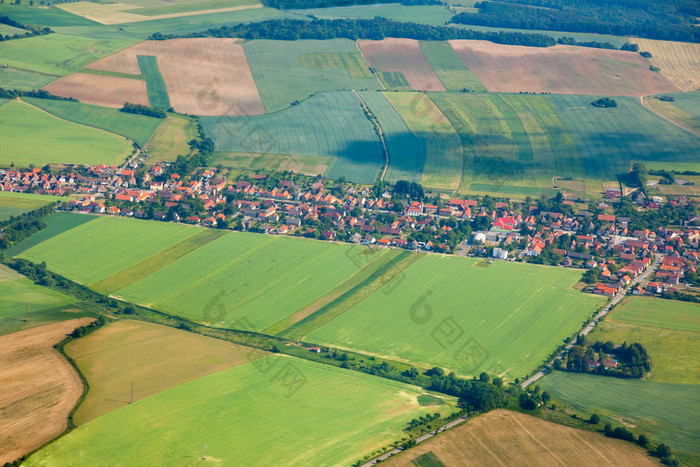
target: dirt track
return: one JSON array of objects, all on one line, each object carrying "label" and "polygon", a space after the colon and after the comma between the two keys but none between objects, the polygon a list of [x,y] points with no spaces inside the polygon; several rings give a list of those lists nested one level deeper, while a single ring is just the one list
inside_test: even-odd
[{"label": "dirt track", "polygon": [[52,347],[75,328],[90,323],[93,318],[81,318],[29,329],[0,337],[0,428],[0,463],[10,462],[43,445],[62,433],[67,428],[67,416],[82,394],[83,386],[79,376],[65,358]]}]

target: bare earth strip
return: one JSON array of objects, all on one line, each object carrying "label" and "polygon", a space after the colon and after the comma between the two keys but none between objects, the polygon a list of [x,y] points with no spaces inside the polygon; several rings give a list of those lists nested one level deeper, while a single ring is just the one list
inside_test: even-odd
[{"label": "bare earth strip", "polygon": [[635,96],[677,91],[676,87],[662,75],[649,69],[649,62],[638,54],[631,52],[558,45],[546,48],[504,45],[483,41],[454,40],[449,41],[456,53],[468,68],[473,71],[490,92],[549,92],[557,94],[581,94]]},{"label": "bare earth strip", "polygon": [[62,340],[77,327],[88,324],[93,318],[81,318],[38,327],[0,337],[0,441],[0,463],[10,462],[45,444],[62,433],[67,427],[67,419],[68,415],[82,394],[83,386],[79,376],[68,362],[53,346]]},{"label": "bare earth strip", "polygon": [[640,51],[647,51],[651,53],[652,57],[649,61],[654,65],[661,69],[661,74],[665,76],[682,91],[686,92],[700,89],[700,44],[644,39],[638,39],[636,38],[632,41],[640,46]]},{"label": "bare earth strip", "polygon": [[73,97],[83,103],[108,107],[121,108],[127,101],[134,104],[149,105],[145,81],[132,79],[83,73],[75,73],[48,84],[44,89],[53,94],[64,97]]},{"label": "bare earth strip", "polygon": [[657,465],[642,449],[630,443],[605,437],[601,434],[560,425],[521,413],[504,410],[496,410],[468,421],[463,425],[438,436],[389,460],[388,466],[413,466],[412,460],[431,451],[445,466],[467,465],[474,466],[516,465],[545,466],[633,465],[638,466]]},{"label": "bare earth strip", "polygon": [[68,12],[102,24],[108,25],[156,20],[161,19],[182,17],[214,13],[219,13],[258,8],[263,8],[262,4],[247,5],[232,7],[215,9],[194,11],[148,16],[129,13],[129,10],[143,8],[140,6],[123,3],[103,4],[88,2],[78,2],[58,5],[56,6]]},{"label": "bare earth strip", "polygon": [[395,38],[388,38],[380,41],[368,40],[359,40],[358,44],[364,56],[375,69],[390,72],[401,72],[414,90],[431,91],[442,91],[446,90],[421,51],[418,40]]},{"label": "bare earth strip", "polygon": [[177,112],[205,116],[225,116],[258,115],[265,112],[258,90],[249,67],[240,39],[194,38],[163,41],[147,41],[140,43],[92,63],[88,68],[130,74],[141,74],[137,61],[137,55],[153,55],[157,57],[160,71],[165,81],[171,103]]}]

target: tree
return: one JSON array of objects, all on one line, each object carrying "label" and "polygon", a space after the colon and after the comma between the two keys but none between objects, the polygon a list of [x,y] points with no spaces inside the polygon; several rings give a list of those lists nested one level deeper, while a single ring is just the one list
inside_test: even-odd
[{"label": "tree", "polygon": [[672,456],[672,451],[670,447],[662,443],[662,444],[658,445],[655,454],[662,459],[668,458]]},{"label": "tree", "polygon": [[641,446],[646,448],[648,446],[649,442],[648,438],[643,434],[642,434],[638,436],[637,444],[639,444]]},{"label": "tree", "polygon": [[482,372],[479,377],[479,380],[482,382],[486,383],[490,382],[490,377],[486,372]]},{"label": "tree", "polygon": [[551,399],[551,398],[550,394],[546,391],[544,391],[541,396],[542,403],[546,405]]},{"label": "tree", "polygon": [[589,420],[589,423],[592,424],[596,424],[596,425],[600,423],[600,419],[599,415],[594,413],[595,414],[592,414]]}]

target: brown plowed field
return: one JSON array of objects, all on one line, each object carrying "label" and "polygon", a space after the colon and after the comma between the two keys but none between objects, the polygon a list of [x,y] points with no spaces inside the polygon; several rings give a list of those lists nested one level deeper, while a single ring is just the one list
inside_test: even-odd
[{"label": "brown plowed field", "polygon": [[80,318],[25,330],[0,337],[0,463],[12,461],[52,440],[66,429],[68,415],[82,394],[83,386],[79,376],[65,358],[52,347],[76,328],[91,322],[93,318]]},{"label": "brown plowed field", "polygon": [[368,40],[359,41],[360,48],[371,65],[376,69],[389,72],[401,72],[414,90],[431,91],[442,91],[446,90],[421,51],[419,41],[411,39],[388,38],[380,41]]},{"label": "brown plowed field", "polygon": [[643,450],[629,442],[608,438],[601,434],[565,426],[513,411],[497,410],[468,421],[462,425],[427,441],[389,460],[388,466],[413,466],[413,460],[427,453],[432,453],[431,457],[436,457],[446,466],[468,465],[473,466],[507,466],[516,465],[539,466],[588,466],[611,465],[644,466],[658,465]]},{"label": "brown plowed field", "polygon": [[53,94],[64,97],[73,97],[83,103],[109,107],[121,108],[127,101],[134,104],[149,105],[148,100],[146,82],[141,80],[84,73],[75,73],[48,84],[44,89]]},{"label": "brown plowed field", "polygon": [[557,94],[579,94],[635,96],[678,91],[676,87],[661,74],[650,70],[648,61],[637,53],[621,51],[559,45],[544,48],[504,45],[483,41],[455,40],[449,41],[455,51],[467,67],[482,81],[490,92],[549,92]]},{"label": "brown plowed field", "polygon": [[259,115],[265,112],[259,93],[251,72],[240,39],[200,38],[160,41],[147,41],[140,43],[92,63],[88,68],[136,75],[141,74],[137,60],[137,55],[153,55],[157,57],[159,69],[164,79],[172,106],[178,112],[203,116],[246,115]]}]

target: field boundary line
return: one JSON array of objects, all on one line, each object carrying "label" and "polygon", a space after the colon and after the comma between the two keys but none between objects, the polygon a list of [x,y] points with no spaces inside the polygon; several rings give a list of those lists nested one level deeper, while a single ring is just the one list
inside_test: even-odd
[{"label": "field boundary line", "polygon": [[640,102],[643,107],[676,126],[696,136],[700,137],[700,132],[697,132],[672,119],[659,111],[655,109],[648,104],[648,95],[646,96],[640,96]]},{"label": "field boundary line", "polygon": [[356,46],[362,57],[367,64],[371,71],[374,76],[380,84],[382,88],[382,90],[386,90],[386,87],[377,74],[376,70],[375,69],[370,63],[361,49],[359,42],[360,42],[360,38],[355,41],[356,42]]}]

